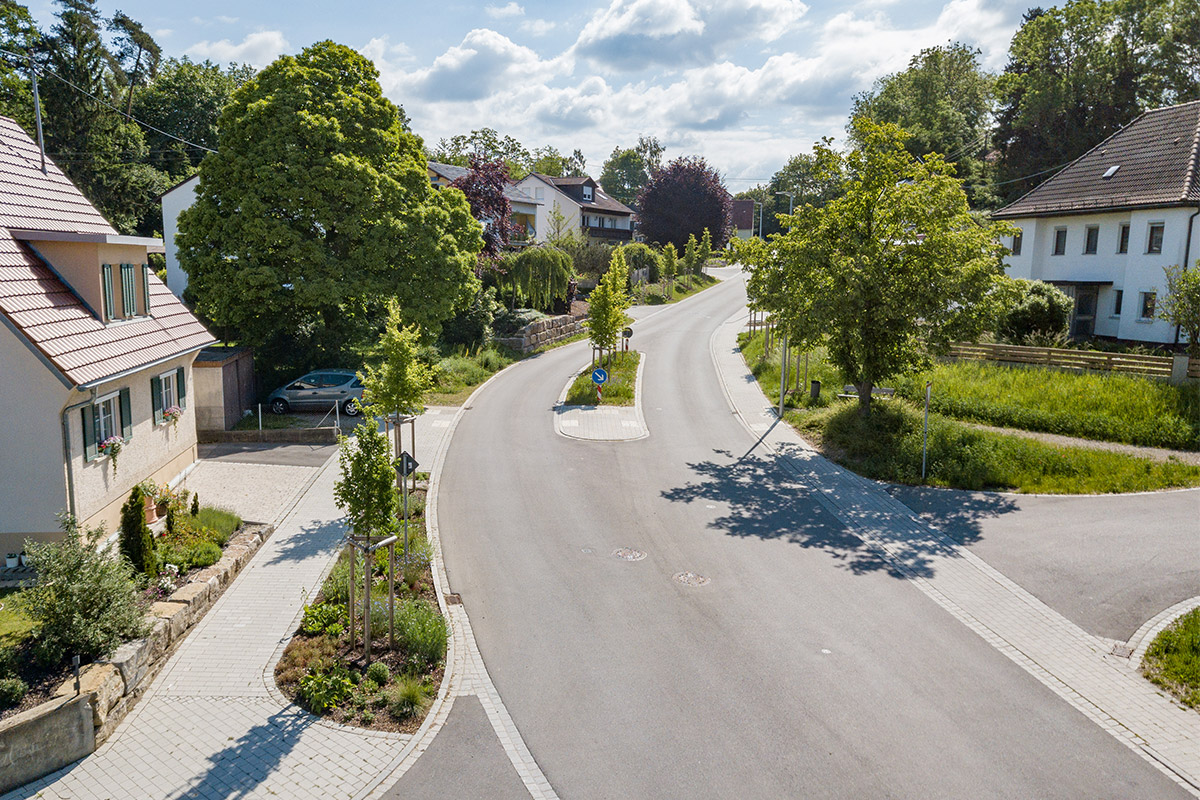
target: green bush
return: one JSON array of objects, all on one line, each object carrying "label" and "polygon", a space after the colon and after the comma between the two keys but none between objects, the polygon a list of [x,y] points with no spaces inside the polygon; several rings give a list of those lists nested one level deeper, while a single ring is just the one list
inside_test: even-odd
[{"label": "green bush", "polygon": [[[350,573],[350,563],[349,558],[344,552],[339,557],[332,570],[322,587],[322,594],[326,603],[345,605],[349,603]],[[356,555],[355,572],[356,581],[355,594],[361,596],[361,585],[364,565],[364,561],[361,555]]]},{"label": "green bush", "polygon": [[375,683],[377,687],[386,685],[391,679],[390,669],[386,663],[377,661],[370,664],[366,671],[366,677],[370,680]]},{"label": "green bush", "polygon": [[332,708],[347,700],[351,696],[354,687],[348,675],[339,670],[332,672],[323,672],[311,673],[301,678],[297,691],[297,699],[300,704],[315,714],[322,715]]},{"label": "green bush", "polygon": [[1074,305],[1072,299],[1056,287],[1042,281],[1030,281],[1019,279],[1014,282],[1020,294],[999,321],[997,332],[1001,337],[1018,344],[1024,343],[1031,336],[1052,336],[1066,333]]},{"label": "green bush", "polygon": [[336,637],[343,631],[343,621],[347,616],[346,606],[327,602],[305,605],[301,625],[302,632],[307,636],[326,635]]},{"label": "green bush", "polygon": [[191,502],[190,512],[193,517],[198,517],[200,514],[200,507],[198,493],[194,493]]},{"label": "green bush", "polygon": [[621,247],[624,252],[627,264],[631,273],[636,270],[647,269],[649,274],[648,282],[652,284],[658,283],[660,279],[660,259],[653,249],[643,243],[630,243]]},{"label": "green bush", "polygon": [[26,541],[25,548],[29,559],[38,576],[38,582],[21,594],[20,605],[34,623],[34,654],[43,664],[56,665],[77,654],[86,661],[110,655],[122,641],[140,636],[144,632],[143,611],[132,565],[125,558],[113,558],[109,546],[97,551],[96,544],[105,537],[103,528],[81,532],[73,519],[67,516],[64,520],[65,535],[61,541],[45,543]]},{"label": "green bush", "polygon": [[397,679],[396,685],[385,694],[389,713],[398,720],[406,720],[416,715],[423,710],[429,696],[429,691],[425,684],[418,676],[406,675]]},{"label": "green bush", "polygon": [[17,705],[23,700],[28,691],[28,686],[24,681],[16,677],[0,678],[0,712]]},{"label": "green bush", "polygon": [[189,549],[187,558],[190,567],[203,569],[214,564],[221,558],[222,552],[221,547],[212,541],[200,541]]},{"label": "green bush", "polygon": [[154,546],[154,541],[149,528],[145,521],[145,505],[147,501],[140,485],[135,485],[131,491],[126,503],[122,506],[119,537],[120,552],[137,571],[149,577],[157,576],[158,560]]},{"label": "green bush", "polygon": [[534,309],[523,308],[525,309],[505,310],[496,316],[493,325],[496,336],[502,338],[512,336],[519,329],[530,323],[546,317],[547,315]]},{"label": "green bush", "polygon": [[495,296],[495,287],[481,287],[469,304],[442,323],[441,338],[444,343],[450,346],[473,346],[485,341],[489,335],[495,314],[501,307]]},{"label": "green bush", "polygon": [[432,549],[428,542],[421,536],[410,540],[407,557],[400,557],[401,574],[403,582],[410,587],[415,587],[420,579],[424,576],[430,565],[432,556]]},{"label": "green bush", "polygon": [[446,622],[437,609],[424,600],[407,600],[400,604],[396,614],[396,633],[403,649],[417,669],[421,671],[428,671],[441,664],[445,657],[448,634]]}]

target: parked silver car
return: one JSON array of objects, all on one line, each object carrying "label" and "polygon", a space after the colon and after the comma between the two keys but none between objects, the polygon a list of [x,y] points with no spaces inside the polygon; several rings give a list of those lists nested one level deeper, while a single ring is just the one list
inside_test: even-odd
[{"label": "parked silver car", "polygon": [[363,394],[363,385],[354,371],[330,369],[313,371],[272,392],[268,398],[268,405],[275,414],[284,414],[291,410],[329,410],[336,402],[341,408],[342,413],[352,417],[361,413],[357,401],[361,401]]}]

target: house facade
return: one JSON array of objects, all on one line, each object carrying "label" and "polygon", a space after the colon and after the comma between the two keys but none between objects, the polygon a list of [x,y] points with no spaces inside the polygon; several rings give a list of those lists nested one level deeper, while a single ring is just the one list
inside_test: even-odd
[{"label": "house facade", "polygon": [[1200,249],[1200,100],[1190,103],[1148,111],[1027,194],[992,215],[1017,227],[1018,233],[1005,242],[1012,252],[1006,259],[1007,272],[1013,277],[1047,281],[1059,287],[1076,301],[1070,330],[1073,336],[1097,335],[1150,343],[1171,344],[1180,341],[1176,327],[1156,317],[1156,305],[1166,290],[1164,267],[1178,264],[1195,270]]},{"label": "house facade", "polygon": [[590,177],[556,177],[532,173],[516,185],[520,189],[539,203],[537,223],[538,241],[543,241],[552,234],[552,217],[556,211],[563,216],[564,232],[577,231],[592,238],[617,243],[632,241],[633,235],[633,210],[611,197]]},{"label": "house facade", "polygon": [[179,263],[177,246],[175,240],[178,229],[178,218],[182,211],[189,207],[195,202],[199,176],[193,175],[170,189],[161,196],[160,200],[163,216],[164,249],[167,275],[166,283],[168,287],[177,297],[181,297],[188,284],[188,276]]},{"label": "house facade", "polygon": [[732,199],[731,204],[731,222],[736,238],[747,239],[753,237],[755,225],[755,201],[750,199]]},{"label": "house facade", "polygon": [[0,533],[0,551],[18,552],[24,539],[47,540],[61,535],[58,514],[67,510],[85,525],[116,530],[121,506],[133,485],[147,478],[158,483],[177,482],[197,458],[195,418],[189,398],[195,353],[215,340],[150,270],[146,253],[160,246],[159,240],[119,235],[49,160],[43,173],[37,146],[14,121],[0,117],[0,364],[4,364],[4,380],[0,382],[0,409],[11,422],[0,428]]},{"label": "house facade", "polygon": [[[541,203],[512,183],[505,186],[505,195],[511,203],[511,222],[515,229],[511,239],[511,243],[518,244],[538,241],[538,207]],[[433,162],[428,162],[427,166],[430,181],[433,186],[440,189],[450,185],[456,180],[467,175],[470,170],[464,167]]]}]

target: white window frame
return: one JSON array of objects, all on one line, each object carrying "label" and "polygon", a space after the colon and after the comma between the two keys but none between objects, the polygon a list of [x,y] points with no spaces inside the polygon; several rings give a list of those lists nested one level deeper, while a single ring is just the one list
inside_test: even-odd
[{"label": "white window frame", "polygon": [[1010,249],[1011,255],[1015,257],[1021,255],[1023,243],[1023,231],[1019,231],[1012,236],[1012,245]]},{"label": "white window frame", "polygon": [[[1139,304],[1137,321],[1141,323],[1152,323],[1155,319],[1154,313],[1157,309],[1157,288],[1145,288],[1139,290],[1138,298]],[[1146,299],[1148,295],[1154,297],[1152,312],[1149,317],[1145,315]]]},{"label": "white window frame", "polygon": [[[1146,254],[1152,254],[1157,255],[1162,254],[1165,241],[1165,222],[1161,221],[1149,222],[1147,227]],[[1152,250],[1153,238],[1153,232],[1156,227],[1161,229],[1161,233],[1159,242],[1159,246],[1157,250]]]},{"label": "white window frame", "polygon": [[1113,311],[1109,318],[1119,319],[1123,310],[1123,289],[1114,289],[1113,304]]},{"label": "white window frame", "polygon": [[[160,407],[163,413],[169,408],[173,406],[178,406],[177,370],[173,369],[163,373],[158,376],[160,389]],[[168,390],[170,394],[171,402],[167,402],[168,398]]]},{"label": "white window frame", "polygon": [[1117,247],[1117,254],[1128,254],[1129,243],[1131,236],[1131,223],[1122,223],[1119,228]]},{"label": "white window frame", "polygon": [[[1056,227],[1052,240],[1052,256],[1061,256],[1066,254],[1069,236],[1067,227]],[[1060,232],[1062,235],[1062,249],[1059,248],[1058,243]]]},{"label": "white window frame", "polygon": [[[98,410],[95,416],[96,421],[95,438],[95,443],[99,445],[112,436],[120,436],[122,425],[120,409],[120,395],[118,391],[97,398],[93,404]],[[112,430],[105,430],[105,413],[104,408],[105,404],[110,404],[110,415]]]},{"label": "white window frame", "polygon": [[[1085,227],[1085,235],[1083,251],[1083,255],[1093,255],[1098,253],[1099,240],[1100,234],[1100,225],[1089,225]],[[1095,233],[1095,245],[1090,248],[1089,239],[1092,235],[1093,230]]]},{"label": "white window frame", "polygon": [[582,186],[583,199],[587,201],[594,201],[594,194],[592,189],[593,188],[587,185]]}]

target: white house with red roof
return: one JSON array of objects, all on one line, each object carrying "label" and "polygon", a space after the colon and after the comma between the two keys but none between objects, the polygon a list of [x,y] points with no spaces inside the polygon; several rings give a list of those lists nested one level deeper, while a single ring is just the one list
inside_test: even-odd
[{"label": "white house with red roof", "polygon": [[43,164],[37,146],[13,120],[0,117],[0,402],[4,423],[0,430],[0,552],[17,552],[26,538],[45,540],[61,535],[57,515],[67,510],[84,524],[116,530],[121,506],[133,485],[147,478],[160,483],[176,481],[197,459],[195,416],[189,402],[192,362],[200,349],[216,340],[149,269],[147,252],[161,248],[160,240],[120,235],[49,160]]}]

